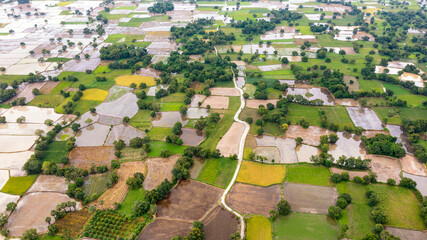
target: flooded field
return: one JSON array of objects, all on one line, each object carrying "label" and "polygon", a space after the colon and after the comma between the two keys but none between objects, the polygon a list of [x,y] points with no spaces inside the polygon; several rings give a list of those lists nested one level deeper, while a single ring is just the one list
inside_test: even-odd
[{"label": "flooded field", "polygon": [[355,126],[360,127],[367,130],[382,130],[383,128],[382,123],[381,121],[373,110],[368,108],[348,107],[346,107],[350,117],[352,120]]},{"label": "flooded field", "polygon": [[289,95],[300,95],[304,97],[306,99],[310,101],[312,100],[319,99],[323,101],[323,105],[334,105],[334,99],[332,95],[328,89],[320,88],[289,88],[284,92],[284,96]]},{"label": "flooded field", "polygon": [[176,122],[181,122],[183,126],[186,124],[187,124],[188,120],[184,120],[180,112],[176,112],[170,111],[172,112],[160,112],[160,113],[156,119],[152,121],[152,125],[155,127],[173,127]]},{"label": "flooded field", "polygon": [[261,136],[263,137],[258,137],[256,138],[256,142],[258,146],[274,146],[278,148],[280,152],[280,159],[276,159],[277,164],[278,163],[297,163],[297,157],[295,151],[296,144],[294,139],[286,138],[287,139],[278,138],[266,135]]},{"label": "flooded field", "polygon": [[343,155],[347,157],[360,157],[363,159],[366,154],[367,154],[365,148],[364,150],[363,144],[361,140],[361,137],[354,134],[348,133],[338,132],[337,134],[339,138],[339,139],[335,144],[331,144],[330,147],[329,153],[337,160],[339,157]]},{"label": "flooded field", "polygon": [[181,129],[182,133],[180,136],[180,137],[183,141],[183,145],[196,146],[197,146],[202,142],[204,141],[205,137],[202,131],[199,131],[195,129],[185,128],[183,128]]}]

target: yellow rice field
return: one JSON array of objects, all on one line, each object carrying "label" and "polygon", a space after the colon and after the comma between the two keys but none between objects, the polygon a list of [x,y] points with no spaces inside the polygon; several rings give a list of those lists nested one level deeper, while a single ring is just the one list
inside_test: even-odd
[{"label": "yellow rice field", "polygon": [[120,76],[115,79],[117,85],[124,86],[130,86],[131,83],[133,83],[137,84],[138,87],[140,83],[146,83],[148,87],[155,86],[156,84],[153,77],[140,76],[136,75],[122,75],[124,76]]},{"label": "yellow rice field", "polygon": [[68,5],[74,2],[72,1],[62,1],[57,4],[59,7],[63,7]]},{"label": "yellow rice field", "polygon": [[83,96],[80,98],[83,100],[92,100],[103,101],[107,98],[108,94],[108,91],[103,90],[99,89],[87,89],[83,91]]},{"label": "yellow rice field", "polygon": [[237,180],[239,182],[262,186],[269,186],[275,184],[280,184],[283,180],[285,176],[286,172],[286,167],[283,165],[274,165],[248,161],[243,161],[241,168],[238,175]]}]

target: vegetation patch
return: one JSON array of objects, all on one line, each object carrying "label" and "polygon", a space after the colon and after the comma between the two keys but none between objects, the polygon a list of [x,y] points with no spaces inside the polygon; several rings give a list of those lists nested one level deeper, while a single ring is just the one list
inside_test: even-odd
[{"label": "vegetation patch", "polygon": [[247,220],[247,239],[250,240],[271,240],[272,238],[271,224],[269,220],[266,217],[262,216],[253,216]]},{"label": "vegetation patch", "polygon": [[143,201],[147,200],[145,198],[146,190],[142,189],[144,188],[140,188],[138,189],[131,189],[127,192],[126,196],[122,202],[120,208],[119,207],[119,212],[125,215],[133,215],[134,212],[133,207],[136,201]]},{"label": "vegetation patch", "polygon": [[107,185],[108,175],[110,174],[105,173],[107,174],[99,174],[91,175],[85,178],[85,181],[83,187],[82,185],[82,189],[86,196],[90,197],[91,198],[96,195],[98,196],[107,190]]},{"label": "vegetation patch", "polygon": [[81,100],[88,100],[103,101],[107,98],[108,94],[108,91],[103,90],[99,89],[88,89],[83,91],[83,95],[81,98]]},{"label": "vegetation patch", "polygon": [[115,80],[117,84],[118,85],[125,86],[129,87],[132,83],[134,83],[138,86],[142,83],[144,83],[149,87],[156,85],[156,82],[155,82],[153,77],[140,76],[136,75],[124,75],[116,78]]},{"label": "vegetation patch", "polygon": [[10,177],[7,182],[4,186],[1,191],[8,194],[17,195],[21,195],[25,193],[32,185],[35,181],[37,179],[38,175],[27,175],[29,176],[17,177]]},{"label": "vegetation patch", "polygon": [[329,169],[325,167],[308,165],[298,165],[294,166],[289,166],[287,176],[285,181],[292,183],[297,183],[317,185],[322,186],[330,186],[329,178],[330,174]]},{"label": "vegetation patch", "polygon": [[84,210],[79,210],[81,211],[68,212],[65,216],[65,217],[58,220],[55,224],[58,228],[60,234],[64,234],[66,229],[70,231],[69,233],[71,237],[76,238],[79,236],[82,231],[83,227],[91,216],[88,211]]},{"label": "vegetation patch", "polygon": [[49,107],[53,108],[57,106],[64,100],[63,96],[59,95],[38,95],[30,102],[27,104],[30,105],[41,107]]},{"label": "vegetation patch", "polygon": [[232,160],[228,158],[220,158],[218,159],[208,159],[205,163],[202,169],[197,178],[197,180],[222,188],[226,188],[230,182],[232,178],[236,168],[237,164],[237,160]]},{"label": "vegetation patch", "polygon": [[163,150],[168,150],[170,154],[183,154],[186,147],[187,146],[178,145],[170,143],[163,142],[157,141],[152,141],[151,143],[150,141],[150,146],[151,150],[148,154],[149,157],[160,157]]},{"label": "vegetation patch", "polygon": [[243,161],[237,179],[237,181],[254,185],[265,186],[269,186],[275,184],[280,184],[283,180],[285,176],[286,172],[286,167],[283,165],[273,165],[254,162],[248,161]]},{"label": "vegetation patch", "polygon": [[63,159],[68,156],[68,151],[66,145],[66,141],[54,141],[49,144],[47,149],[43,157],[43,161],[47,161],[57,163],[63,163],[62,160]]}]

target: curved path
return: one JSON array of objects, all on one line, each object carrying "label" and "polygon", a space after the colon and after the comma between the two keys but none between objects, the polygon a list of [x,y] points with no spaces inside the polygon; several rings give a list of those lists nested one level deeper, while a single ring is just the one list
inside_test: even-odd
[{"label": "curved path", "polygon": [[250,125],[246,122],[240,120],[239,117],[240,114],[243,110],[245,106],[245,100],[243,97],[243,90],[237,86],[237,84],[234,72],[233,73],[233,80],[235,88],[240,92],[241,105],[239,109],[236,113],[234,117],[234,120],[245,125],[245,129],[243,134],[240,140],[238,155],[238,164],[233,176],[233,177],[230,183],[224,192],[221,198],[221,202],[224,207],[229,211],[236,215],[240,219],[241,225],[241,232],[240,234],[242,239],[244,239],[245,231],[245,223],[243,217],[237,212],[227,205],[225,202],[226,195],[228,194],[235,182],[242,163],[243,157],[244,148],[245,140],[250,128]]}]

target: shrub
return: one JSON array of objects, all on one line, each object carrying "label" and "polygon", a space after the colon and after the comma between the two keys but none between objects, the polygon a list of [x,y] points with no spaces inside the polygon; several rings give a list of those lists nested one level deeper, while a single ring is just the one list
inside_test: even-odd
[{"label": "shrub", "polygon": [[396,181],[394,179],[390,178],[387,180],[387,184],[391,186],[395,186],[396,185]]},{"label": "shrub", "polygon": [[291,211],[291,207],[289,203],[285,200],[283,200],[283,199],[279,201],[277,205],[277,208],[280,215],[288,215]]},{"label": "shrub", "polygon": [[336,201],[336,205],[342,209],[345,209],[347,207],[348,203],[344,198],[338,198],[337,203]]},{"label": "shrub", "polygon": [[410,189],[415,189],[415,188],[417,184],[415,181],[409,178],[405,177],[403,177],[400,182],[399,185],[399,186]]},{"label": "shrub", "polygon": [[328,209],[328,215],[333,218],[337,220],[341,218],[342,216],[342,209],[339,207],[334,206],[330,206]]},{"label": "shrub", "polygon": [[337,183],[341,182],[342,178],[340,174],[336,173],[332,173],[330,176],[330,178],[331,182],[336,183]]},{"label": "shrub", "polygon": [[371,216],[375,223],[379,224],[383,224],[387,223],[387,218],[384,212],[381,208],[377,207],[376,207],[372,210],[371,215]]},{"label": "shrub", "polygon": [[348,172],[342,172],[341,175],[341,180],[344,181],[349,181],[350,180],[350,176]]}]

